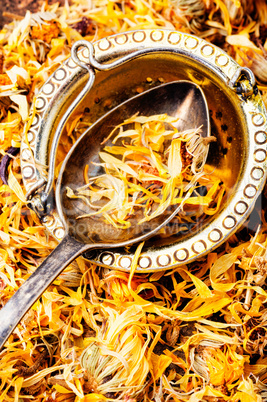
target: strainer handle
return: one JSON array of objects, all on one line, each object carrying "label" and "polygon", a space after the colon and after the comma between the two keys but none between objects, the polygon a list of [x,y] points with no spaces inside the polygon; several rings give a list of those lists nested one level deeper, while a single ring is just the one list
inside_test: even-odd
[{"label": "strainer handle", "polygon": [[0,350],[11,334],[24,316],[31,307],[40,297],[50,284],[54,281],[67,265],[68,265],[84,251],[84,249],[88,249],[90,247],[79,242],[67,234],[61,242],[26,281],[21,286],[0,311]]}]

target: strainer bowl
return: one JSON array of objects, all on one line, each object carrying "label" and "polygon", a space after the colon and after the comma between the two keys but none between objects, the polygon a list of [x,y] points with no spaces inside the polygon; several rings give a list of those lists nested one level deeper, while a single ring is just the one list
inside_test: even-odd
[{"label": "strainer bowl", "polygon": [[[198,84],[203,90],[207,100],[210,113],[212,135],[217,137],[216,143],[211,144],[207,165],[208,169],[219,177],[226,187],[226,193],[218,212],[197,224],[182,228],[179,232],[167,237],[158,236],[146,242],[138,262],[137,272],[147,272],[171,268],[191,262],[203,256],[217,247],[233,234],[247,219],[264,184],[266,176],[267,127],[265,107],[255,84],[253,75],[248,69],[242,68],[230,57],[219,48],[195,36],[165,29],[141,30],[118,34],[102,39],[87,47],[81,48],[78,54],[81,62],[89,64],[94,76],[90,89],[73,113],[68,113],[88,81],[88,71],[75,63],[72,58],[67,59],[49,78],[39,92],[36,102],[36,111],[32,118],[31,126],[25,133],[21,148],[21,162],[24,184],[30,197],[47,179],[43,167],[48,164],[56,129],[64,115],[68,114],[67,125],[80,114],[86,115],[86,121],[94,122],[113,107],[143,90],[171,81],[188,80]],[[97,250],[86,257],[90,260],[102,266],[126,271],[130,269],[135,249],[115,249],[111,250]],[[56,210],[52,209],[50,213],[42,217],[42,221],[52,235],[59,241],[64,237],[64,228]],[[62,154],[63,144],[57,156],[58,162]]]}]

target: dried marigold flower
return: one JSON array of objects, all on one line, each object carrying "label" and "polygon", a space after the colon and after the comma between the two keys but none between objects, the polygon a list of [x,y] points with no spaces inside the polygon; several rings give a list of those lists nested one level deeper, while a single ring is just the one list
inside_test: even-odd
[{"label": "dried marigold flower", "polygon": [[255,264],[258,270],[261,275],[266,275],[267,273],[267,261],[265,257],[259,256],[255,256],[254,259]]},{"label": "dried marigold flower", "polygon": [[9,85],[13,84],[12,83],[10,79],[7,74],[3,73],[5,74],[0,74],[0,86]]},{"label": "dried marigold flower", "polygon": [[251,63],[250,68],[258,79],[263,83],[266,83],[267,81],[267,71],[266,73],[267,61],[266,56],[263,56],[259,54],[254,53],[254,56],[249,59],[251,59]]},{"label": "dried marigold flower", "polygon": [[232,26],[237,26],[235,25],[240,24],[245,17],[253,12],[255,5],[253,1],[254,0],[243,0],[239,1],[231,0],[223,0],[223,1],[227,8]]},{"label": "dried marigold flower", "polygon": [[197,33],[201,30],[203,23],[204,25],[205,18],[206,8],[203,0],[170,0],[170,7],[166,9],[164,17],[169,20],[174,24],[175,28],[180,29],[182,25],[188,27],[192,32]]},{"label": "dried marigold flower", "polygon": [[59,36],[60,30],[57,23],[55,21],[53,22],[48,22],[39,26],[33,26],[31,29],[31,38],[40,40],[50,44],[53,38],[57,38]]}]

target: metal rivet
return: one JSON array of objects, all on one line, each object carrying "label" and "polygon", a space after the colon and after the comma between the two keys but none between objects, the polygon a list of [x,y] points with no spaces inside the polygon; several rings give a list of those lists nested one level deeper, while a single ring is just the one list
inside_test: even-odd
[{"label": "metal rivet", "polygon": [[115,42],[120,45],[122,45],[126,43],[128,39],[128,36],[125,34],[121,34],[123,35],[119,35],[115,37]]},{"label": "metal rivet", "polygon": [[100,261],[104,264],[110,266],[114,264],[115,258],[113,254],[111,253],[102,253],[100,257]]},{"label": "metal rivet", "polygon": [[195,242],[192,246],[192,250],[197,254],[199,254],[205,251],[207,247],[206,243],[202,240]]},{"label": "metal rivet", "polygon": [[201,52],[203,56],[208,57],[214,54],[214,48],[210,45],[205,45],[201,48]]},{"label": "metal rivet", "polygon": [[163,39],[164,35],[162,31],[156,30],[157,31],[152,31],[151,34],[151,39],[156,42],[161,41]]},{"label": "metal rivet", "polygon": [[150,257],[146,256],[142,257],[139,260],[139,264],[140,268],[147,268],[151,266],[152,262]]},{"label": "metal rivet", "polygon": [[256,162],[264,162],[266,158],[266,151],[263,149],[259,149],[254,152],[254,158]]},{"label": "metal rivet", "polygon": [[262,168],[258,167],[254,167],[251,171],[251,177],[255,180],[259,180],[263,178],[264,174],[264,170]]},{"label": "metal rivet", "polygon": [[48,215],[43,218],[43,222],[46,226],[50,227],[51,226],[55,223],[55,220],[53,215]]},{"label": "metal rivet", "polygon": [[23,170],[23,175],[25,179],[32,179],[35,173],[35,171],[33,167],[28,165],[24,167]]},{"label": "metal rivet", "polygon": [[129,257],[128,257],[122,256],[124,257],[121,257],[119,261],[119,266],[120,264],[121,268],[127,269],[130,268],[132,261],[133,260]]},{"label": "metal rivet", "polygon": [[264,117],[261,113],[257,113],[252,116],[252,123],[256,126],[260,126],[264,124],[265,123],[265,119]]},{"label": "metal rivet", "polygon": [[61,68],[59,68],[59,69],[55,71],[54,76],[55,79],[59,81],[61,81],[65,79],[67,75],[67,73],[65,69]]},{"label": "metal rivet", "polygon": [[46,104],[46,100],[42,97],[38,97],[36,101],[36,109],[40,110],[44,108]]},{"label": "metal rivet", "polygon": [[133,35],[133,39],[134,41],[139,43],[140,42],[144,41],[146,37],[146,36],[145,32],[141,31],[136,31],[138,32],[134,32]]},{"label": "metal rivet", "polygon": [[158,265],[162,266],[166,266],[170,264],[171,260],[169,255],[162,255],[158,257],[157,260]]},{"label": "metal rivet", "polygon": [[252,198],[256,195],[257,191],[257,189],[254,185],[250,184],[248,185],[244,188],[244,195],[248,198]]},{"label": "metal rivet", "polygon": [[40,118],[38,114],[34,114],[36,115],[34,116],[32,122],[31,127],[33,127],[37,125],[38,125],[38,124],[40,120]]},{"label": "metal rivet", "polygon": [[190,49],[194,49],[196,48],[198,44],[198,40],[196,38],[192,37],[188,37],[185,41],[185,46]]},{"label": "metal rivet", "polygon": [[35,138],[35,133],[33,131],[29,130],[26,135],[27,137],[27,139],[30,144],[34,141],[36,137]]},{"label": "metal rivet", "polygon": [[213,242],[217,242],[222,239],[223,235],[221,231],[218,229],[213,229],[209,234],[209,240]]},{"label": "metal rivet", "polygon": [[183,248],[184,249],[180,249],[176,251],[175,250],[174,257],[176,260],[181,262],[186,260],[187,259],[189,255],[189,251],[187,249]]},{"label": "metal rivet", "polygon": [[221,67],[225,67],[229,62],[229,58],[225,55],[222,54],[222,55],[217,56],[216,60],[216,64]]},{"label": "metal rivet", "polygon": [[267,136],[266,132],[262,131],[259,131],[255,133],[255,141],[256,143],[261,145],[266,143],[267,141]]},{"label": "metal rivet", "polygon": [[235,226],[236,222],[236,219],[233,217],[228,215],[224,220],[223,222],[223,226],[227,229],[231,229]]},{"label": "metal rivet", "polygon": [[235,208],[234,208],[236,213],[240,215],[242,215],[246,212],[248,208],[248,204],[247,203],[243,201],[239,201],[235,206]]},{"label": "metal rivet", "polygon": [[65,232],[63,227],[58,227],[60,228],[56,228],[53,233],[54,233],[54,235],[57,239],[61,240],[64,236]]},{"label": "metal rivet", "polygon": [[73,58],[69,58],[66,64],[67,64],[67,66],[71,69],[77,68],[77,64],[71,59]]},{"label": "metal rivet", "polygon": [[181,38],[181,35],[176,32],[171,32],[168,37],[168,42],[172,45],[176,45],[180,42]]},{"label": "metal rivet", "polygon": [[53,92],[55,87],[54,86],[52,83],[48,83],[44,85],[42,89],[43,93],[47,95],[53,94],[51,93]]}]

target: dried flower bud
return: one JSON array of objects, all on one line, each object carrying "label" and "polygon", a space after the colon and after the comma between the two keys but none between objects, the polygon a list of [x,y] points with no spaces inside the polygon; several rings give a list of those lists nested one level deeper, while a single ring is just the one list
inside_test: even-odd
[{"label": "dried flower bud", "polygon": [[200,31],[205,20],[206,7],[205,6],[204,0],[170,0],[170,8],[167,9],[165,13],[165,18],[171,21],[174,26],[178,29],[182,26],[186,27],[193,32],[197,33]]},{"label": "dried flower bud", "polygon": [[263,56],[255,53],[253,58],[251,58],[251,63],[250,68],[258,79],[263,83],[267,83],[267,59]]},{"label": "dried flower bud", "polygon": [[82,18],[79,22],[74,25],[73,24],[73,29],[74,29],[78,32],[83,36],[85,36],[89,34],[94,34],[96,29],[95,23],[90,19],[89,19],[86,17],[82,17]]},{"label": "dried flower bud", "polygon": [[241,1],[235,0],[223,0],[227,8],[232,25],[235,25],[240,24],[245,15],[249,15],[254,9],[254,5],[252,0],[239,0]]}]

